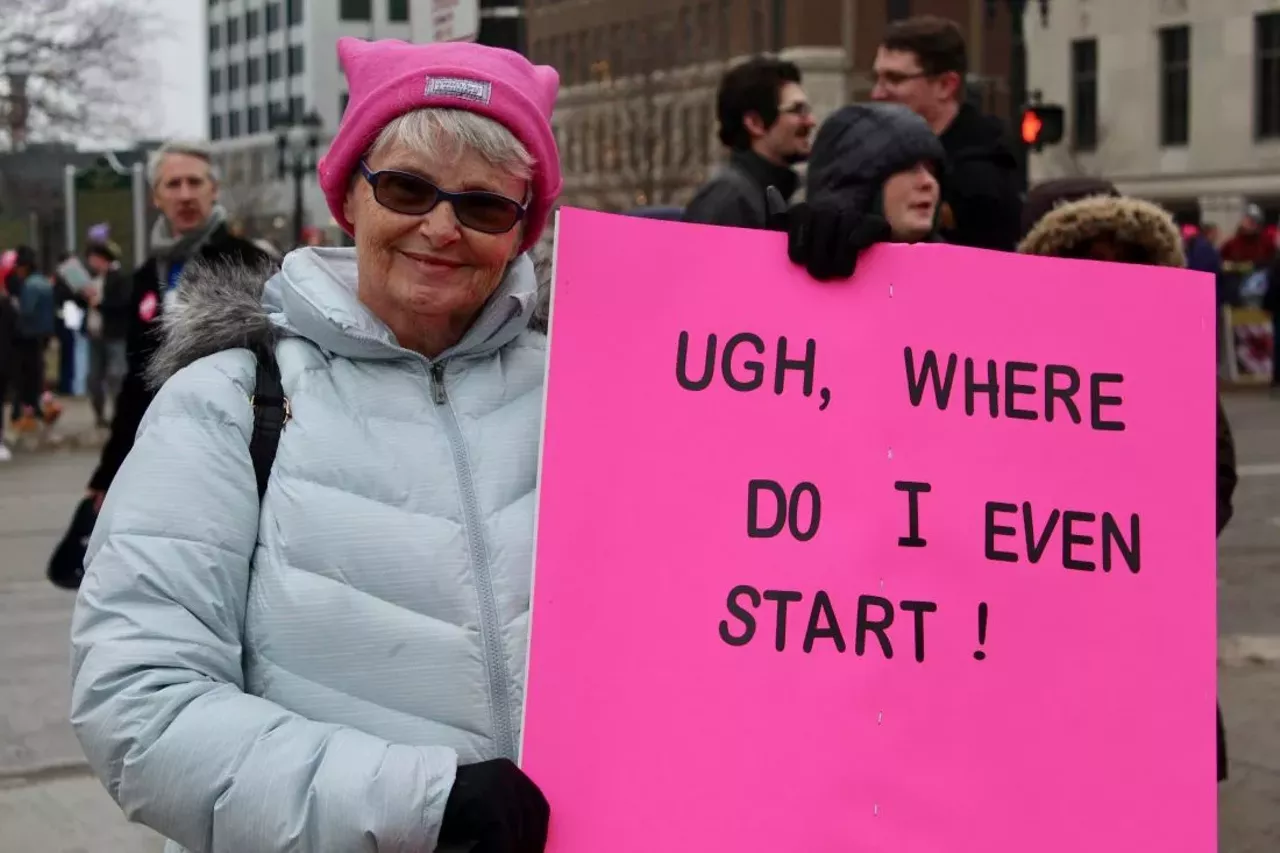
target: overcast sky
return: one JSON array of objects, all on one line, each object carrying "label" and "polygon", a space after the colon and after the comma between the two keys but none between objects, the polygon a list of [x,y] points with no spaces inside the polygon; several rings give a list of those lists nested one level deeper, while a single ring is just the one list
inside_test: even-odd
[{"label": "overcast sky", "polygon": [[[155,48],[152,61],[155,65],[156,109],[158,126],[155,133],[147,133],[147,137],[160,138],[177,135],[203,137],[207,136],[206,109],[206,77],[204,11],[207,0],[165,0],[164,4],[169,33]],[[152,8],[162,8],[158,1]]]}]

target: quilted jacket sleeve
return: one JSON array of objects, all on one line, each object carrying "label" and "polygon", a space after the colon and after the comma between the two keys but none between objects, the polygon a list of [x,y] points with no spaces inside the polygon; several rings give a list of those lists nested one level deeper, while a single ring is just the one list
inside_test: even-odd
[{"label": "quilted jacket sleeve", "polygon": [[242,690],[241,641],[250,569],[258,529],[258,498],[247,448],[252,416],[248,403],[252,358],[238,350],[199,361],[169,381],[149,409],[136,442],[114,484],[92,539],[72,626],[73,666],[72,724],[94,770],[127,815],[193,851],[393,851],[415,853],[434,850],[444,805],[453,782],[458,757],[452,749],[394,744],[347,727],[311,721]]}]

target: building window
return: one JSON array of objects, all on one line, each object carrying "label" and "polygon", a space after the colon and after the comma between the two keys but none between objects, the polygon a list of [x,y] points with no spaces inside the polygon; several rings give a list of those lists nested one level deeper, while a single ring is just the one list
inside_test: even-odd
[{"label": "building window", "polygon": [[304,115],[305,111],[305,104],[302,96],[296,96],[291,99],[290,112],[291,121],[300,122]]},{"label": "building window", "polygon": [[697,119],[695,109],[687,104],[682,107],[680,112],[681,122],[680,157],[677,166],[682,169],[686,168],[695,161],[695,124]]},{"label": "building window", "polygon": [[1280,137],[1280,13],[1268,13],[1255,16],[1255,88],[1256,96],[1254,125],[1257,139],[1272,139]]},{"label": "building window", "polygon": [[272,33],[276,31],[280,28],[280,6],[278,2],[272,2],[266,8],[265,16],[266,20],[266,33]]},{"label": "building window", "polygon": [[276,126],[287,121],[284,105],[280,102],[272,102],[269,106],[268,117],[268,130],[274,130]]},{"label": "building window", "polygon": [[247,121],[247,132],[251,135],[258,133],[262,131],[262,112],[261,107],[257,106],[249,107]]},{"label": "building window", "polygon": [[664,105],[660,112],[660,130],[658,138],[662,147],[662,153],[661,162],[663,166],[670,166],[672,162],[673,136],[673,121],[672,106]]},{"label": "building window", "polygon": [[911,16],[911,7],[910,0],[887,0],[887,8],[886,17],[889,22],[907,18]]},{"label": "building window", "polygon": [[240,112],[233,110],[228,115],[228,136],[231,138],[237,138],[240,134],[241,130],[240,123]]},{"label": "building window", "polygon": [[690,8],[681,8],[678,13],[679,44],[678,55],[678,61],[688,62],[693,56],[694,44],[693,19]]},{"label": "building window", "polygon": [[565,37],[565,46],[563,64],[561,68],[562,73],[565,78],[564,82],[570,85],[577,83],[578,58],[578,54],[576,49],[575,40],[571,34]]},{"label": "building window", "polygon": [[222,136],[222,116],[216,114],[210,116],[210,136],[213,141],[221,140]]},{"label": "building window", "polygon": [[291,76],[303,73],[304,67],[304,54],[303,47],[299,45],[295,45],[289,47],[288,58],[288,72]]},{"label": "building window", "polygon": [[245,37],[246,41],[255,38],[259,35],[260,18],[258,9],[253,9],[245,12],[244,18],[245,24]]},{"label": "building window", "polygon": [[209,95],[216,95],[220,93],[222,88],[221,84],[222,80],[221,70],[216,68],[209,71]]},{"label": "building window", "polygon": [[1079,151],[1091,151],[1096,149],[1098,136],[1097,117],[1097,39],[1074,40],[1071,45],[1072,119],[1072,147]]},{"label": "building window", "polygon": [[372,17],[372,5],[371,0],[340,0],[339,13],[340,20],[347,21],[370,21]]},{"label": "building window", "polygon": [[217,50],[221,45],[221,26],[216,23],[210,25],[208,34],[209,50]]},{"label": "building window", "polygon": [[240,22],[238,18],[231,18],[226,21],[226,42],[228,46],[233,46],[239,42],[239,24]]},{"label": "building window", "polygon": [[711,57],[712,51],[713,26],[711,19],[711,2],[700,2],[697,11],[698,59],[705,60]]},{"label": "building window", "polygon": [[389,22],[409,22],[409,4],[408,0],[389,0],[388,15]]},{"label": "building window", "polygon": [[261,60],[257,57],[250,57],[246,63],[246,85],[251,86],[261,82]]},{"label": "building window", "polygon": [[240,87],[240,66],[237,64],[232,64],[227,67],[227,85],[228,91],[237,91]]},{"label": "building window", "polygon": [[718,53],[720,58],[726,58],[730,55],[731,31],[731,15],[733,0],[720,0],[719,9],[719,19],[717,28],[718,40]]},{"label": "building window", "polygon": [[350,98],[349,93],[343,92],[339,98],[339,118],[341,119],[345,114]]},{"label": "building window", "polygon": [[267,81],[274,81],[280,78],[281,74],[281,55],[279,51],[271,51],[267,57]]},{"label": "building window", "polygon": [[302,23],[303,19],[303,0],[287,0],[287,21],[290,26]]},{"label": "building window", "polygon": [[1160,50],[1160,130],[1161,144],[1165,146],[1187,145],[1189,139],[1190,87],[1190,26],[1183,25],[1159,30]]}]

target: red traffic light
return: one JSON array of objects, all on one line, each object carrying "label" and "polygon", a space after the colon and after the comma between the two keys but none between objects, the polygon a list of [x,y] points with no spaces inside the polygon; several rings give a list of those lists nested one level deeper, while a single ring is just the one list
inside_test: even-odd
[{"label": "red traffic light", "polygon": [[1043,121],[1034,109],[1025,109],[1023,115],[1021,125],[1021,134],[1023,142],[1028,145],[1035,145],[1039,140],[1040,135],[1044,125]]},{"label": "red traffic light", "polygon": [[1036,103],[1023,109],[1020,126],[1020,137],[1025,146],[1039,150],[1044,146],[1060,143],[1063,137],[1065,120],[1065,111],[1060,105]]}]

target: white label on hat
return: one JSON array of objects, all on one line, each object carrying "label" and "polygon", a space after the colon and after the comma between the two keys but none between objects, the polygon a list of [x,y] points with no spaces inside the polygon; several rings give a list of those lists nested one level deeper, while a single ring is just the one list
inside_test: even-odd
[{"label": "white label on hat", "polygon": [[451,77],[427,77],[424,95],[435,96],[453,97],[488,104],[491,97],[491,83],[479,80]]}]

